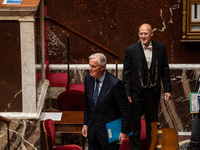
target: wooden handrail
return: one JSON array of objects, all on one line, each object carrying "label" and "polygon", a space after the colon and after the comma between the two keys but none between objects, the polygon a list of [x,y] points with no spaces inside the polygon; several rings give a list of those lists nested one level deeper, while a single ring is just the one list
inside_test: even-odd
[{"label": "wooden handrail", "polygon": [[47,16],[45,16],[45,20],[49,20],[55,22],[55,23],[60,25],[65,28],[66,28],[72,32],[83,38],[99,47],[105,50],[110,54],[116,59],[120,58],[119,57],[119,55],[109,49],[105,47],[100,44],[99,44],[96,42],[81,34],[77,32],[73,29],[62,23],[61,23],[55,19],[51,18]]},{"label": "wooden handrail", "polygon": [[2,116],[0,116],[0,122],[2,122],[6,124],[7,125],[9,125],[11,122],[11,120],[6,118]]}]

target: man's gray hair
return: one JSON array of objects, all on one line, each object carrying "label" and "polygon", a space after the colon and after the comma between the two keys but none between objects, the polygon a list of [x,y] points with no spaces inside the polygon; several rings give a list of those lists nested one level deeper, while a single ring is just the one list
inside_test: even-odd
[{"label": "man's gray hair", "polygon": [[106,56],[102,53],[93,53],[95,54],[91,54],[89,57],[89,61],[91,59],[99,58],[98,64],[101,66],[106,65],[107,61],[107,60]]}]

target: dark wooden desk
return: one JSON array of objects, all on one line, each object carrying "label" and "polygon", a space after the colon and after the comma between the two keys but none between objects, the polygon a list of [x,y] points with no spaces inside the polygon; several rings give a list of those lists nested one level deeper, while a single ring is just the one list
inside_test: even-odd
[{"label": "dark wooden desk", "polygon": [[81,133],[82,127],[83,127],[84,113],[83,111],[64,111],[63,110],[62,115],[61,121],[53,121],[55,122],[56,132],[61,133]]},{"label": "dark wooden desk", "polygon": [[[62,111],[62,116],[61,121],[54,121],[55,123],[56,132],[59,133],[75,133],[82,134],[82,130],[84,119],[84,112],[82,111]],[[83,136],[82,140],[83,144],[83,150],[86,148],[84,148],[85,144],[85,140]]]}]

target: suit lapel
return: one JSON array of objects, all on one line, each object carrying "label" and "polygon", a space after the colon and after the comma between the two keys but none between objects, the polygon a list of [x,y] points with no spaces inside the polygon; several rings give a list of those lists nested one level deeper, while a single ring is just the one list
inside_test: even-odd
[{"label": "suit lapel", "polygon": [[143,49],[141,43],[142,42],[138,42],[138,45],[135,53],[135,57],[133,58],[136,58],[138,63],[138,68],[141,73],[143,80],[144,78],[144,71],[147,72],[148,70],[148,68],[146,60]]},{"label": "suit lapel", "polygon": [[152,48],[153,46],[152,53],[152,59],[151,68],[150,69],[152,74],[154,74],[155,70],[156,63],[158,56],[158,51],[154,42],[152,40]]},{"label": "suit lapel", "polygon": [[90,93],[91,96],[90,99],[92,106],[93,110],[95,108],[94,103],[94,98],[93,100],[94,95],[93,97],[94,89],[94,84],[95,80],[92,76],[92,79],[89,86],[91,88]]},{"label": "suit lapel", "polygon": [[137,62],[138,62],[138,66],[139,70],[143,76],[143,63],[142,58],[142,54],[141,50],[142,52],[142,47],[140,42],[139,42],[135,53],[135,57],[132,57],[137,59],[136,63]]}]

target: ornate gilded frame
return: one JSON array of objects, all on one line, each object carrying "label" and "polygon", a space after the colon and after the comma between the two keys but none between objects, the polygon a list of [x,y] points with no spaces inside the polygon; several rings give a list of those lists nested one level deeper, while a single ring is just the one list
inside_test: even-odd
[{"label": "ornate gilded frame", "polygon": [[187,40],[195,41],[199,41],[200,39],[200,0],[183,0],[183,10],[182,15],[183,13],[182,26],[182,41],[189,41]]}]

